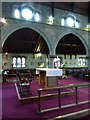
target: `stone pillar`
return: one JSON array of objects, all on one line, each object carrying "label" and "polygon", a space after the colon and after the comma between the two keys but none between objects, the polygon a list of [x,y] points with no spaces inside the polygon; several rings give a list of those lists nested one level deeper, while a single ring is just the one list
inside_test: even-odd
[{"label": "stone pillar", "polygon": [[[1,85],[2,79],[2,48],[1,35],[1,26],[0,29],[0,120],[2,119],[2,83]],[[0,17],[2,17],[2,2],[0,0]]]},{"label": "stone pillar", "polygon": [[90,71],[90,57],[88,60],[88,68]]},{"label": "stone pillar", "polygon": [[54,68],[54,61],[53,63],[54,59],[53,55],[50,55],[49,60],[49,66],[50,68]]},{"label": "stone pillar", "polygon": [[[2,47],[1,34],[1,27],[3,26],[0,26],[0,83],[2,80],[1,78],[2,74]],[[2,2],[0,2],[0,17],[2,17]]]},{"label": "stone pillar", "polygon": [[89,71],[90,69],[90,55],[88,56],[87,57],[87,64]]},{"label": "stone pillar", "polygon": [[2,2],[0,0],[0,18],[2,15]]},{"label": "stone pillar", "polygon": [[1,27],[0,29],[0,82],[2,82],[2,48],[1,35]]},{"label": "stone pillar", "polygon": [[90,47],[89,49],[90,43],[90,33],[88,33],[88,49],[87,62],[88,68],[90,71]]},{"label": "stone pillar", "polygon": [[50,50],[49,61],[49,66],[50,68],[54,68],[54,63],[55,53],[55,49],[53,48],[54,49]]}]

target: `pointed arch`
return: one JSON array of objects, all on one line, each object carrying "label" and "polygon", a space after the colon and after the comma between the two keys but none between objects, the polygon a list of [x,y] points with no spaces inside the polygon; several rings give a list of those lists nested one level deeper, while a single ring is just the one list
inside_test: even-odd
[{"label": "pointed arch", "polygon": [[29,28],[35,31],[42,36],[46,43],[49,49],[49,53],[50,51],[50,50],[52,47],[48,38],[45,34],[45,33],[35,26],[31,24],[30,25],[26,24],[17,24],[16,26],[16,24],[13,26],[9,26],[9,29],[8,27],[7,31],[4,32],[2,36],[2,46],[3,46],[6,40],[11,34],[20,29],[27,28]]},{"label": "pointed arch", "polygon": [[[3,46],[3,50],[5,53],[5,51],[13,53],[19,53],[17,52],[24,53],[34,53],[39,52],[49,54],[48,44],[47,46],[46,42],[40,34],[33,30],[29,28],[23,28],[21,29],[20,29],[12,33],[6,40]],[[7,49],[7,50],[4,49],[8,48]],[[39,47],[39,49],[37,48]],[[38,52],[37,50],[38,49]]]},{"label": "pointed arch", "polygon": [[67,35],[71,34],[75,36],[81,41],[84,46],[86,51],[86,55],[88,55],[89,50],[88,46],[86,42],[86,40],[84,40],[83,36],[78,33],[75,31],[67,31],[69,32],[64,33],[66,32],[62,32],[59,37],[58,37],[56,41],[55,48],[56,49],[58,44],[63,37]]}]

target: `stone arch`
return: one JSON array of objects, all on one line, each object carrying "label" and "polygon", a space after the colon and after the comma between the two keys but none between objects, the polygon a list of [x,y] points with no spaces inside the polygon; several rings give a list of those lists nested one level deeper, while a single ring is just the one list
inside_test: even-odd
[{"label": "stone arch", "polygon": [[35,31],[41,35],[44,39],[46,42],[49,49],[49,54],[50,52],[50,51],[52,48],[48,38],[45,34],[45,33],[35,26],[34,26],[30,24],[31,25],[25,24],[27,25],[23,24],[19,25],[17,24],[16,26],[16,24],[13,26],[9,26],[9,27],[6,33],[4,31],[4,34],[2,40],[3,40],[2,45],[3,46],[5,41],[8,37],[10,35],[14,32],[20,29],[25,28],[29,28]]},{"label": "stone arch", "polygon": [[58,43],[61,39],[61,38],[65,36],[65,35],[72,34],[79,38],[83,44],[85,48],[87,56],[89,52],[89,50],[88,46],[86,42],[82,36],[83,35],[81,35],[75,31],[71,31],[66,33],[64,32],[63,31],[57,39],[55,45],[55,50],[56,48]]}]

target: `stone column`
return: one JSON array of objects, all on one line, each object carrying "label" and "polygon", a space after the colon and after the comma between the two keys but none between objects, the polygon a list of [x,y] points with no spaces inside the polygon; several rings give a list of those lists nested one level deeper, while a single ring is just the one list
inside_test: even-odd
[{"label": "stone column", "polygon": [[90,69],[90,55],[88,56],[87,57],[87,64],[89,71]]},{"label": "stone column", "polygon": [[90,71],[90,47],[89,49],[90,43],[90,33],[88,33],[88,49],[87,62],[88,68]]},{"label": "stone column", "polygon": [[[0,120],[2,119],[2,83],[1,85],[2,79],[2,48],[1,35],[1,25],[0,28]],[[0,17],[2,17],[2,2],[0,0]]]},{"label": "stone column", "polygon": [[54,47],[51,51],[50,49],[49,61],[49,68],[54,68],[54,62],[55,54],[55,50]]},{"label": "stone column", "polygon": [[[1,33],[1,29],[2,25],[1,24],[1,20],[0,23],[0,82],[3,80],[1,79],[2,73],[2,46]],[[0,2],[0,19],[2,16],[2,2]]]},{"label": "stone column", "polygon": [[90,71],[90,57],[88,60],[88,68]]}]

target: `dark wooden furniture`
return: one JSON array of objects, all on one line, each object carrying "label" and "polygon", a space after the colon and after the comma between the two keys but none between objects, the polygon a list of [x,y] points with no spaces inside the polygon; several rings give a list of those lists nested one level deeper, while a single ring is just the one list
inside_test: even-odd
[{"label": "dark wooden furniture", "polygon": [[34,78],[35,74],[35,69],[13,69],[13,72],[12,69],[6,69],[4,70],[3,70],[2,74],[2,78],[3,82],[6,82],[8,78],[15,77],[17,76],[17,73],[26,73],[30,72],[32,77]]},{"label": "dark wooden furniture", "polygon": [[20,94],[31,93],[31,89],[30,88],[32,79],[31,78],[31,74],[29,73],[19,73],[17,74],[18,80],[18,85]]}]

